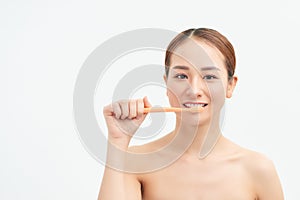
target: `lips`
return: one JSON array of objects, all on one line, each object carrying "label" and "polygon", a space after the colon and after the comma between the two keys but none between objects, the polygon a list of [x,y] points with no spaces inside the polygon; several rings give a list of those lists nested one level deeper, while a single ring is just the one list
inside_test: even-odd
[{"label": "lips", "polygon": [[204,107],[205,107],[209,104],[201,102],[186,102],[188,103],[184,103],[183,106],[187,108]]}]

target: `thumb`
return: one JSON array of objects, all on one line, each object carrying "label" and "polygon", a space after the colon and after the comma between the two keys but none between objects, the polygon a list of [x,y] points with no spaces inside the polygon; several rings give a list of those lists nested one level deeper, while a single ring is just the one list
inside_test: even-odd
[{"label": "thumb", "polygon": [[146,108],[152,107],[152,106],[147,97],[146,95],[143,99],[145,109]]}]

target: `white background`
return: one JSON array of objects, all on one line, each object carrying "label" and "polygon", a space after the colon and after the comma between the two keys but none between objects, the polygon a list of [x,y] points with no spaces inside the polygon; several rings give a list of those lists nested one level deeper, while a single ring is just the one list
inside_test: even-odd
[{"label": "white background", "polygon": [[264,153],[274,161],[283,186],[286,199],[300,199],[299,182],[300,177],[299,148],[299,118],[300,110],[298,105],[300,101],[299,89],[300,85],[299,76],[300,16],[296,1],[217,1],[137,1],[48,0],[25,1],[17,0],[1,0],[0,5],[0,153],[0,199],[12,200],[19,199],[39,200],[44,199],[96,199],[103,174],[103,166],[90,155],[82,145],[74,124],[72,109],[74,84],[81,65],[92,51],[103,42],[115,35],[138,28],[162,28],[180,32],[188,28],[205,27],[213,28],[224,34],[234,45],[237,56],[237,73],[239,81],[233,98],[227,102],[224,134],[235,142],[245,147]]}]

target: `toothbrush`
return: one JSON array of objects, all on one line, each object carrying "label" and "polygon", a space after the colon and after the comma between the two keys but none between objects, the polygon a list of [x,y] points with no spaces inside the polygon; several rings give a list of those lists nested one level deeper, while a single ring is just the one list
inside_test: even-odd
[{"label": "toothbrush", "polygon": [[152,107],[148,108],[144,108],[144,113],[155,112],[199,112],[203,111],[204,108],[200,107],[187,108],[171,107]]}]

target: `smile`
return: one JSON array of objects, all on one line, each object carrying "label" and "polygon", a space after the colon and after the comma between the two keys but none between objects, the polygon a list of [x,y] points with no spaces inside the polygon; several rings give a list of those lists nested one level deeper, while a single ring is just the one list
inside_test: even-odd
[{"label": "smile", "polygon": [[204,107],[208,105],[209,104],[203,103],[187,103],[183,104],[183,105],[188,108],[200,107]]}]

